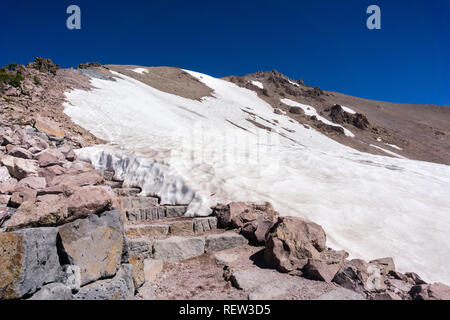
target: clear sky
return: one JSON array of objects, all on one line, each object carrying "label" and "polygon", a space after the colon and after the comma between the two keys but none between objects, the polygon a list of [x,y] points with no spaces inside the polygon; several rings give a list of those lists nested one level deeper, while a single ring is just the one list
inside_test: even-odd
[{"label": "clear sky", "polygon": [[[131,64],[147,66],[176,66],[209,74],[214,76],[241,75],[258,71],[276,69],[294,79],[300,78],[310,85],[317,85],[325,89],[367,98],[395,102],[450,105],[450,1],[446,0],[291,0],[222,0],[196,1],[192,0],[100,1],[71,0],[37,1],[2,0],[0,4],[2,38],[0,46],[0,65],[11,62],[26,63],[38,56],[48,57],[64,67],[73,67],[85,61],[96,61],[106,64]],[[66,7],[76,3],[81,9],[81,30],[68,30],[66,26]],[[381,8],[381,30],[368,30],[366,26],[366,8],[374,3]]]}]

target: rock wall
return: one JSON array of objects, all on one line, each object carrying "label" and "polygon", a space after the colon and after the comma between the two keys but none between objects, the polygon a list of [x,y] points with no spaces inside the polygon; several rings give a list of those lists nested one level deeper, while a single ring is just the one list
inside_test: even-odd
[{"label": "rock wall", "polygon": [[34,127],[29,126],[23,127],[0,121],[0,299],[133,299],[135,291],[133,279],[133,266],[127,261],[128,252],[122,215],[117,209],[117,200],[110,186],[106,184],[102,175],[94,170],[91,165],[78,160],[68,140],[64,139],[51,139],[48,135]]}]

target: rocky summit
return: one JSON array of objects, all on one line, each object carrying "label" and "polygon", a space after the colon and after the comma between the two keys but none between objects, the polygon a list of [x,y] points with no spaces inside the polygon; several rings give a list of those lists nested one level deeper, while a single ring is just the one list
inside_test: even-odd
[{"label": "rocky summit", "polygon": [[[0,71],[0,300],[145,300],[168,299],[330,300],[450,300],[450,287],[438,281],[432,281],[410,266],[427,266],[423,271],[437,268],[431,252],[407,247],[400,237],[407,227],[395,229],[391,208],[402,219],[419,223],[423,217],[401,215],[403,190],[408,190],[418,197],[423,190],[411,192],[413,183],[422,182],[428,168],[439,168],[442,177],[449,173],[442,166],[449,160],[438,146],[449,145],[434,114],[428,118],[434,134],[430,138],[426,127],[419,136],[412,137],[409,125],[392,130],[393,119],[383,121],[369,101],[333,93],[295,81],[276,71],[259,72],[241,77],[214,78],[178,68],[104,65],[94,62],[81,63],[77,69],[62,69],[50,59],[39,57],[26,65],[11,64]],[[283,140],[275,155],[263,152],[260,156],[269,159],[260,166],[237,162],[231,171],[224,170],[228,164],[209,157],[204,163],[189,162],[195,150],[178,150],[180,140],[191,134],[181,124],[193,119],[212,122],[203,141],[214,138],[221,126],[233,133],[233,137],[250,143],[258,136],[258,143],[269,137]],[[372,222],[379,233],[373,235],[364,217],[373,215],[370,199],[357,194],[346,182],[356,183],[362,191],[372,192],[385,181],[369,170],[381,170],[400,186],[394,192],[397,198],[391,199],[383,192],[383,208],[390,216],[387,220],[380,208]],[[362,259],[357,253],[372,246],[378,252],[402,252],[401,260],[389,255]],[[431,246],[439,250],[449,244],[437,233]],[[419,167],[408,158],[437,162],[441,165]],[[437,190],[432,196],[438,206],[445,207],[446,200]],[[223,158],[229,157],[228,142],[220,145]],[[405,256],[412,251],[415,264],[405,264]],[[380,110],[389,114],[392,106],[380,102]],[[431,174],[429,186],[434,187],[438,179]],[[431,239],[424,229],[417,237]],[[156,110],[141,113],[149,104]],[[389,248],[378,242],[389,239]],[[338,248],[338,244],[347,244],[350,248]],[[427,213],[435,207],[422,207]],[[329,193],[329,184],[337,186]]]}]

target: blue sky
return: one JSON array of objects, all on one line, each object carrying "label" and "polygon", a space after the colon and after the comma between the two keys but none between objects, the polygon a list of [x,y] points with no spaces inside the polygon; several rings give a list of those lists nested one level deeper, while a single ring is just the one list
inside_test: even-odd
[{"label": "blue sky", "polygon": [[[71,67],[87,61],[116,64],[132,64],[148,66],[177,66],[220,77],[228,75],[241,75],[258,71],[276,69],[294,79],[302,78],[306,83],[326,89],[367,98],[395,102],[450,105],[450,21],[450,1],[446,0],[328,0],[304,1],[262,0],[256,1],[230,0],[188,1],[184,0],[133,1],[90,1],[78,0],[32,1],[2,0],[0,26],[2,33],[0,56],[1,66],[10,62],[25,63],[39,56],[49,57],[64,67]],[[381,7],[382,30],[367,30],[366,25],[366,9],[372,3]],[[66,7],[76,3],[81,9],[81,30],[67,30],[66,25]]]}]

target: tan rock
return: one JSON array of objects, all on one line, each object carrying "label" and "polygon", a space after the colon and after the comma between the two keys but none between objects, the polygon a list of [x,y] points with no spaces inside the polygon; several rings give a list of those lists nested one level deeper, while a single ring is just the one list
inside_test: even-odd
[{"label": "tan rock", "polygon": [[39,116],[35,119],[35,123],[34,125],[37,130],[44,133],[49,136],[53,136],[58,138],[62,138],[65,136],[64,134],[59,127],[55,122],[47,118],[44,118]]},{"label": "tan rock", "polygon": [[174,235],[190,235],[194,234],[194,224],[192,220],[187,220],[185,221],[177,221],[171,224],[169,232]]},{"label": "tan rock", "polygon": [[128,258],[128,262],[133,266],[133,280],[135,289],[139,288],[140,287],[144,284],[145,280],[144,267],[144,256],[140,254],[133,254]]},{"label": "tan rock", "polygon": [[326,261],[318,259],[309,259],[308,262],[303,269],[304,274],[310,279],[315,280],[324,281],[330,283],[333,279],[339,270],[341,266],[340,264],[328,264]]},{"label": "tan rock", "polygon": [[161,272],[163,270],[164,262],[161,260],[149,259],[145,259],[144,262],[144,269],[145,281],[151,282],[155,281],[157,277]]}]

